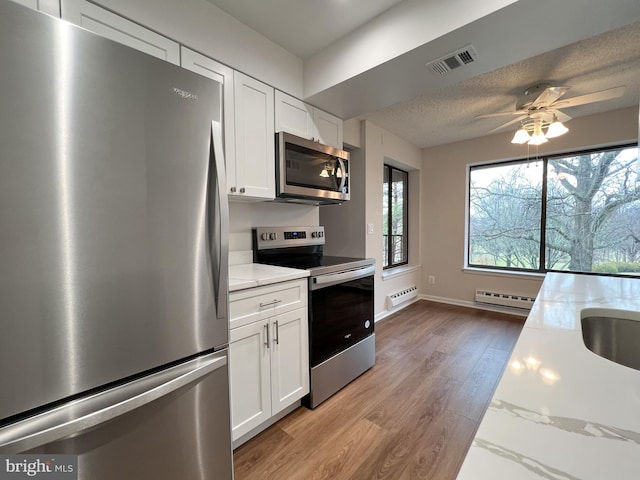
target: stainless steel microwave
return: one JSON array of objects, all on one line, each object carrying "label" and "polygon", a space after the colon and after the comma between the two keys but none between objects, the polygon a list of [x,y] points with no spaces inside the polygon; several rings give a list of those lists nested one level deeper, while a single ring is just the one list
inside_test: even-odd
[{"label": "stainless steel microwave", "polygon": [[277,152],[276,167],[276,200],[294,203],[300,203],[320,205],[341,203],[350,199],[349,170],[349,153],[342,150],[284,132],[278,132],[276,136],[276,148]]}]

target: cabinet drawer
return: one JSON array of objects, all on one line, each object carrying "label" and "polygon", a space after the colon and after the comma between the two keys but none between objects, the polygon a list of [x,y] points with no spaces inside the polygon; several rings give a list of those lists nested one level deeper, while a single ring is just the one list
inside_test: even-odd
[{"label": "cabinet drawer", "polygon": [[235,328],[252,323],[256,321],[270,318],[276,315],[307,306],[307,278],[285,282],[238,291],[230,293],[229,299],[230,311],[230,328]]}]

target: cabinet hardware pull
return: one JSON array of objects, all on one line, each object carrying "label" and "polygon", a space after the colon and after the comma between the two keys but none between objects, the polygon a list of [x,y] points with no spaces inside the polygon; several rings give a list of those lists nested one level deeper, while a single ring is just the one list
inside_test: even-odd
[{"label": "cabinet hardware pull", "polygon": [[264,326],[266,329],[266,341],[264,344],[268,350],[269,347],[270,349],[269,342],[270,344],[269,335],[269,325],[267,322]]},{"label": "cabinet hardware pull", "polygon": [[275,338],[274,340],[276,345],[279,345],[279,324],[277,320],[275,322]]},{"label": "cabinet hardware pull", "polygon": [[245,187],[241,187],[240,189],[240,193],[242,194],[245,193]]},{"label": "cabinet hardware pull", "polygon": [[234,186],[230,188],[230,191],[233,193],[237,192],[236,191],[236,187]]},{"label": "cabinet hardware pull", "polygon": [[260,308],[263,308],[268,306],[275,305],[282,302],[282,300],[276,299],[273,300],[273,301],[266,303],[261,303],[259,304]]}]

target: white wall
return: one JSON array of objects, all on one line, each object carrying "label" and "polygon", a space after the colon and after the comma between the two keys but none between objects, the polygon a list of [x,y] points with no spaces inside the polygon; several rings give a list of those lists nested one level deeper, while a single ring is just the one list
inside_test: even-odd
[{"label": "white wall", "polygon": [[[436,299],[446,300],[454,303],[471,305],[476,288],[496,289],[500,291],[536,295],[542,282],[542,277],[507,275],[496,273],[472,273],[463,271],[465,230],[466,182],[467,164],[517,158],[526,158],[526,146],[510,144],[514,131],[503,134],[490,136],[422,150],[423,164],[422,175],[424,195],[421,205],[421,216],[423,220],[421,242],[423,264],[421,293]],[[568,152],[586,148],[638,141],[638,109],[633,107],[626,109],[574,119],[567,124],[571,131],[564,136],[551,140],[540,148],[540,153]],[[436,277],[436,285],[429,285],[426,280],[430,274]]]},{"label": "white wall", "polygon": [[205,0],[95,0],[100,5],[172,39],[188,47],[298,98],[302,98],[302,60],[272,42]]},{"label": "white wall", "polygon": [[251,228],[262,226],[319,226],[318,207],[272,202],[256,202],[250,203],[230,202],[230,252],[251,250]]},{"label": "white wall", "polygon": [[[421,218],[419,214],[420,196],[422,191],[420,174],[421,164],[421,150],[397,136],[368,121],[362,121],[361,140],[365,150],[366,160],[366,190],[365,224],[373,224],[373,234],[366,235],[366,243],[365,256],[376,260],[376,287],[374,309],[377,320],[386,316],[391,308],[386,299],[387,295],[412,285],[420,286],[420,228]],[[410,176],[409,209],[409,267],[401,267],[383,272],[382,263],[382,247],[383,243],[382,230],[382,201],[383,165],[390,162],[407,170]]]}]

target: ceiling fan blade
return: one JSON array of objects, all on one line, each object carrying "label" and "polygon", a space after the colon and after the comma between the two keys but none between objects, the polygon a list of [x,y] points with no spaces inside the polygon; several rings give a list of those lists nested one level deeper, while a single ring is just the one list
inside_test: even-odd
[{"label": "ceiling fan blade", "polygon": [[509,112],[499,112],[486,114],[482,114],[474,117],[474,119],[492,118],[495,117],[504,116],[517,115],[521,115],[524,113],[521,111],[511,111]]},{"label": "ceiling fan blade", "polygon": [[534,107],[549,106],[552,104],[565,94],[570,88],[565,86],[556,86],[552,87],[547,87],[532,103],[530,107]]},{"label": "ceiling fan blade", "polygon": [[490,130],[486,133],[488,134],[494,133],[504,128],[517,123],[527,118],[529,116],[527,115],[522,115],[518,117],[495,128],[491,130]]},{"label": "ceiling fan blade", "polygon": [[563,122],[567,122],[572,119],[572,117],[559,110],[555,109],[549,109],[548,111],[551,113],[555,114],[558,121]]},{"label": "ceiling fan blade", "polygon": [[624,86],[617,87],[592,93],[574,97],[560,101],[554,105],[554,107],[563,108],[570,107],[617,98],[624,94],[626,87]]}]

